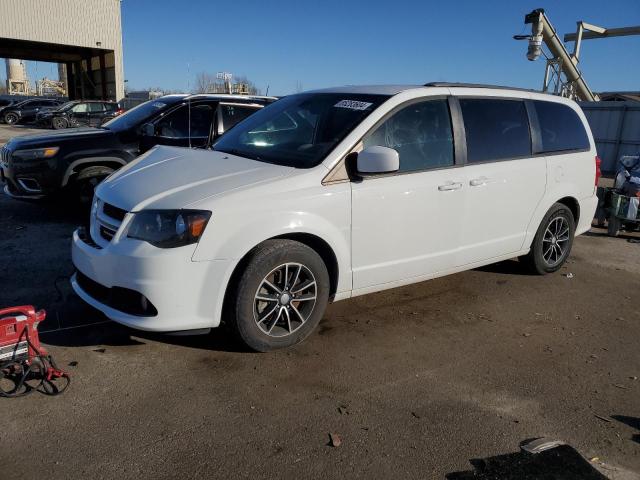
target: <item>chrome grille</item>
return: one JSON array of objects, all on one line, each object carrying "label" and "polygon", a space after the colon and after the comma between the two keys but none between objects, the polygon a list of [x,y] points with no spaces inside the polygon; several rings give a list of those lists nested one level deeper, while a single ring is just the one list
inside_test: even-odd
[{"label": "chrome grille", "polygon": [[127,213],[126,211],[97,199],[97,203],[96,207],[92,209],[92,213],[90,231],[91,238],[99,247],[104,247],[114,239]]},{"label": "chrome grille", "polygon": [[5,144],[0,151],[0,167],[8,168],[9,164],[9,160],[11,156],[11,151]]}]

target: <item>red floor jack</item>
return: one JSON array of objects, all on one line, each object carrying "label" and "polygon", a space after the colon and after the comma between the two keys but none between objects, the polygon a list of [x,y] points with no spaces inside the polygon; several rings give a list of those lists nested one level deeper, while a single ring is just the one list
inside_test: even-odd
[{"label": "red floor jack", "polygon": [[52,358],[40,344],[37,327],[45,318],[46,314],[44,310],[36,311],[33,306],[20,306],[0,310],[0,397],[16,397],[25,395],[37,390],[49,395],[57,395],[63,392],[71,382],[68,374],[58,368]]}]

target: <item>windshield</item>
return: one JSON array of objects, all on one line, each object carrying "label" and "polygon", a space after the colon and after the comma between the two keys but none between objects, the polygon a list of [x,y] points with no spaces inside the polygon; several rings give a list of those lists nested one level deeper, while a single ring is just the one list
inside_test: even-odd
[{"label": "windshield", "polygon": [[389,97],[384,95],[372,95],[341,93],[305,93],[286,97],[266,107],[238,124],[221,138],[214,146],[214,150],[261,161],[300,168],[310,168],[320,163],[333,148],[366,117]]},{"label": "windshield", "polygon": [[111,130],[118,131],[126,130],[139,125],[149,119],[157,113],[176,102],[175,99],[161,99],[151,100],[141,104],[116,117],[102,125],[102,128],[106,128]]},{"label": "windshield", "polygon": [[71,101],[63,104],[57,108],[57,111],[65,111],[69,109],[78,102]]}]

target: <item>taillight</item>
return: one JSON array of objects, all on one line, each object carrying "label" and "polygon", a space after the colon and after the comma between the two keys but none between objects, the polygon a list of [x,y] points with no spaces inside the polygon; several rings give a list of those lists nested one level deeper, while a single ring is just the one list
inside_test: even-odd
[{"label": "taillight", "polygon": [[124,113],[124,109],[118,109],[115,113],[116,116],[121,114]]},{"label": "taillight", "polygon": [[602,162],[598,155],[595,158],[595,186],[598,187],[600,176],[601,178],[601,164]]}]

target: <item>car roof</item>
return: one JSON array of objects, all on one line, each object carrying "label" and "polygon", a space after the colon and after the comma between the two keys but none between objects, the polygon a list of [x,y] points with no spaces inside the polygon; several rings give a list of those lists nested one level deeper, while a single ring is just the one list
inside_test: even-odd
[{"label": "car roof", "polygon": [[434,88],[450,88],[455,92],[456,89],[478,89],[480,94],[484,90],[500,90],[506,92],[525,92],[529,94],[534,94],[536,98],[551,99],[560,101],[568,99],[535,90],[516,87],[493,85],[466,83],[442,82],[432,82],[420,85],[353,85],[323,89],[313,90],[309,93],[335,93],[384,95],[393,96],[406,91]]},{"label": "car roof", "polygon": [[171,94],[158,98],[161,99],[173,99],[178,100],[182,99],[189,100],[204,100],[227,101],[252,102],[257,102],[266,103],[276,101],[277,97],[250,95],[224,94]]}]

